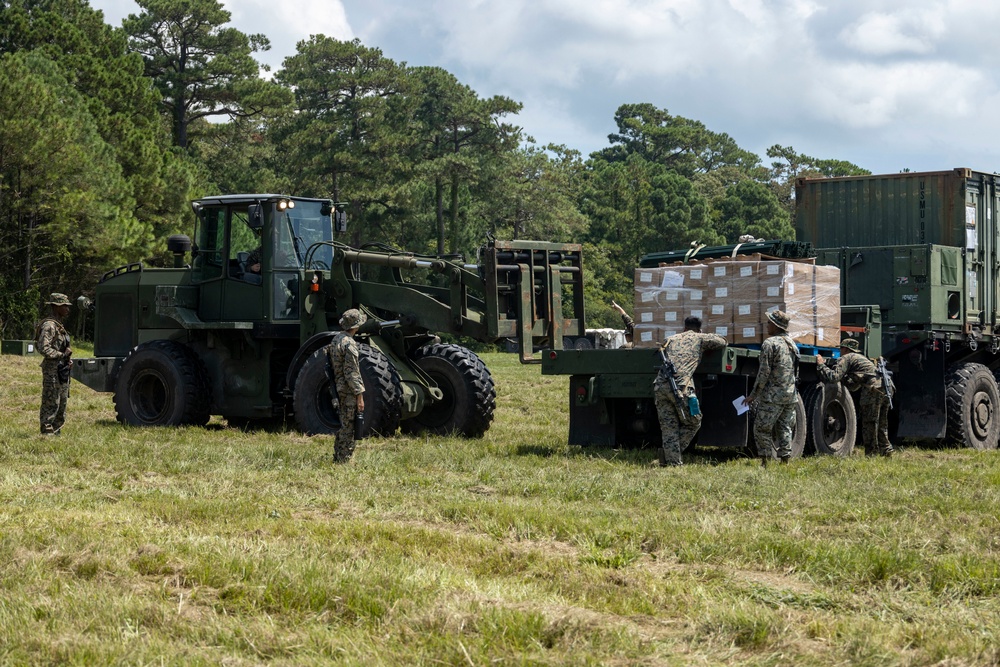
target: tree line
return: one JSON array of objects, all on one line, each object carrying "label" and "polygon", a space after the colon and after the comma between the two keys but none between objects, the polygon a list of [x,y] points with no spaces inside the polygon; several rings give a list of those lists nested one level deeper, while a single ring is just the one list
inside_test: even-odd
[{"label": "tree line", "polygon": [[348,203],[351,244],[375,242],[411,251],[471,256],[488,236],[584,243],[590,323],[616,325],[609,301],[632,302],[632,269],[644,253],[703,243],[734,242],[741,234],[791,239],[792,181],[803,175],[837,176],[869,173],[850,162],[816,159],[777,145],[767,151],[768,164],[725,134],[647,103],[622,104],[608,146],[586,157],[572,147],[539,143],[515,123],[522,103],[502,96],[484,98],[445,69],[394,62],[374,46],[317,35],[301,42],[273,75],[253,57],[271,47],[265,35],[243,33],[229,25],[230,15],[218,0],[138,0],[139,11],[114,28],[85,0],[0,0],[0,319],[0,338],[27,338],[48,292],[91,293],[103,273],[128,262],[167,265],[165,239],[173,233],[191,233],[190,199],[217,193],[276,192]]}]

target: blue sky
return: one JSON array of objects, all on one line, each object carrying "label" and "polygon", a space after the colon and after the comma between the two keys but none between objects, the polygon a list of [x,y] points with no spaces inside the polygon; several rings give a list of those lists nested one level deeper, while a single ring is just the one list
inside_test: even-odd
[{"label": "blue sky", "polygon": [[[876,173],[968,167],[989,172],[1000,169],[1000,124],[994,121],[993,106],[1000,103],[1000,70],[992,65],[995,37],[1000,31],[1000,3],[961,0],[498,0],[225,0],[237,29],[268,36],[273,48],[257,58],[277,70],[299,41],[317,33],[341,39],[357,38],[395,60],[412,65],[442,66],[483,96],[506,95],[525,105],[516,120],[539,144],[559,143],[587,154],[608,145],[615,110],[623,103],[648,102],[732,136],[742,147],[762,155],[774,143],[817,157],[849,160]],[[132,0],[90,0],[113,26],[138,9]]]}]

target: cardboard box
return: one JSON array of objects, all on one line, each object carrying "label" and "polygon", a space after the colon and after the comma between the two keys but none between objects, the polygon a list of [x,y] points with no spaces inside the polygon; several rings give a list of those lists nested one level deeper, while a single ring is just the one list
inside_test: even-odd
[{"label": "cardboard box", "polygon": [[707,285],[708,299],[710,304],[726,301],[732,297],[733,282],[732,278],[733,270],[731,266],[727,263],[715,263],[708,266],[708,280]]},{"label": "cardboard box", "polygon": [[656,348],[660,343],[660,327],[655,325],[643,324],[637,323],[634,328],[633,339],[633,348]]},{"label": "cardboard box", "polygon": [[762,310],[759,301],[736,301],[733,306],[732,312],[734,323],[739,324],[758,324],[762,322]]},{"label": "cardboard box", "polygon": [[763,342],[763,328],[761,324],[757,323],[743,323],[745,324],[735,323],[731,342],[735,344],[759,344]]}]

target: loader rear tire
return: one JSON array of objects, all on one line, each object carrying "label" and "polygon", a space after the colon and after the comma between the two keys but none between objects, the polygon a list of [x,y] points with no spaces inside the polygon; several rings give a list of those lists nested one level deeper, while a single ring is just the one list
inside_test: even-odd
[{"label": "loader rear tire", "polygon": [[117,379],[114,400],[118,422],[125,424],[143,426],[203,425],[207,423],[210,411],[210,393],[207,373],[201,361],[191,349],[174,341],[158,340],[144,343],[133,349],[123,363]]},{"label": "loader rear tire", "polygon": [[456,434],[471,438],[482,437],[489,428],[492,421],[496,403],[496,393],[494,384],[488,369],[478,356],[466,348],[452,344],[431,344],[421,348],[413,355],[413,361],[436,382],[443,394],[442,400],[429,404],[416,416],[402,423],[403,430],[410,433],[425,431],[440,435]]},{"label": "loader rear tire", "polygon": [[[399,375],[386,356],[376,348],[359,343],[359,367],[364,385],[365,419],[361,437],[372,435],[391,435],[399,428],[402,398]],[[323,347],[310,355],[299,372],[295,385],[293,404],[295,420],[299,430],[308,435],[334,434],[341,428],[339,415],[332,405],[330,381],[326,373],[328,366],[327,347]]]}]

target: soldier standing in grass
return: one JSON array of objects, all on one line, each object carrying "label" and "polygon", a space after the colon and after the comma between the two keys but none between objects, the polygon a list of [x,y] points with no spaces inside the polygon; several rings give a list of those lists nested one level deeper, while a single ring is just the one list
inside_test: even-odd
[{"label": "soldier standing in grass", "polygon": [[43,358],[41,363],[42,373],[42,393],[40,411],[40,429],[42,435],[59,435],[65,420],[69,394],[71,359],[70,335],[63,325],[70,311],[71,303],[66,294],[52,293],[46,304],[51,306],[51,315],[39,322],[36,338],[36,347]]},{"label": "soldier standing in grass", "polygon": [[342,316],[339,322],[342,329],[341,333],[337,334],[328,348],[328,356],[335,378],[339,404],[339,414],[341,426],[336,435],[334,455],[334,461],[340,463],[348,462],[353,454],[355,446],[354,420],[357,412],[364,412],[364,386],[360,371],[358,343],[353,339],[360,326],[366,321],[366,316],[357,309],[348,309]]},{"label": "soldier standing in grass", "polygon": [[795,426],[796,382],[797,349],[793,340],[788,334],[789,318],[784,312],[776,310],[767,314],[768,337],[762,344],[760,354],[760,365],[754,387],[744,404],[756,407],[754,426],[754,437],[757,444],[758,454],[764,467],[775,451],[782,464],[787,464],[791,456],[791,442]]},{"label": "soldier standing in grass", "polygon": [[[866,455],[871,456],[878,455],[890,457],[894,450],[888,438],[888,419],[889,399],[881,379],[878,375],[874,362],[860,353],[858,341],[849,337],[844,337],[840,345],[841,357],[833,368],[827,367],[821,355],[817,355],[817,372],[821,380],[828,383],[840,382],[851,392],[860,391],[860,402],[862,425],[862,436]],[[893,388],[891,380],[888,380],[890,392]]]},{"label": "soldier standing in grass", "polygon": [[701,318],[692,316],[684,320],[684,331],[667,339],[662,348],[665,358],[672,364],[674,371],[674,380],[681,395],[679,402],[672,388],[665,368],[661,368],[654,382],[654,398],[662,435],[662,447],[660,455],[660,466],[678,466],[682,464],[681,454],[689,445],[700,428],[702,417],[699,409],[695,415],[691,409],[692,397],[697,405],[693,375],[705,351],[725,348],[727,340],[720,335],[701,333]]}]

